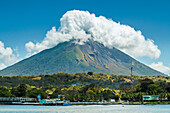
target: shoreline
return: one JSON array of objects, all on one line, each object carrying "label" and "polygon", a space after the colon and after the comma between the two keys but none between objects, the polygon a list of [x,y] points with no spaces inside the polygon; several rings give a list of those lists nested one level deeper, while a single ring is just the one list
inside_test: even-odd
[{"label": "shoreline", "polygon": [[[132,102],[128,103],[86,103],[88,102],[84,103],[78,102],[76,103],[74,102],[73,101],[72,106],[81,105],[170,105],[170,102],[146,102],[142,103],[140,102],[136,102],[130,103]],[[20,103],[16,104],[15,102],[15,104],[11,103],[0,103],[0,105],[27,105],[42,106],[64,106],[62,105],[50,104],[46,104],[32,103]]]}]

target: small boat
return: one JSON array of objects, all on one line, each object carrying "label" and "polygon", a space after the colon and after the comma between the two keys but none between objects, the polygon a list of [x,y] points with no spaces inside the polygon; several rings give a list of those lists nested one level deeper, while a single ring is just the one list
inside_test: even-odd
[{"label": "small boat", "polygon": [[63,106],[72,106],[72,103],[63,103]]},{"label": "small boat", "polygon": [[63,102],[63,106],[72,106],[72,103],[69,101],[64,100]]}]

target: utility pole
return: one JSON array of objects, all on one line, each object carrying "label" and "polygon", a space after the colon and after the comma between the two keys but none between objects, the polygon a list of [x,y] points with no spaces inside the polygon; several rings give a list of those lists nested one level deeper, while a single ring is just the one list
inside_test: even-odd
[{"label": "utility pole", "polygon": [[133,67],[131,67],[131,81],[132,81],[133,69]]},{"label": "utility pole", "polygon": [[133,67],[131,67],[131,78],[133,74]]}]

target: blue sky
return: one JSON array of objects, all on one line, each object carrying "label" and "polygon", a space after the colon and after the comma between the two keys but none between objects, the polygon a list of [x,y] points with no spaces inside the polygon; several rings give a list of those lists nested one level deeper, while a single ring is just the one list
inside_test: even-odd
[{"label": "blue sky", "polygon": [[[155,62],[155,66],[158,62],[162,62],[166,67],[170,67],[170,56],[169,52],[170,44],[169,45],[170,39],[170,14],[169,16],[170,8],[170,0],[142,0],[140,1],[134,0],[83,0],[85,1],[79,0],[64,0],[60,1],[54,0],[0,0],[0,40],[5,46],[4,48],[10,47],[13,51],[15,55],[17,53],[19,54],[15,60],[21,59],[25,58],[28,53],[24,45],[30,41],[35,42],[41,42],[44,38],[49,30],[55,25],[57,29],[60,25],[60,19],[67,11],[76,9],[77,10],[81,10],[88,11],[95,14],[97,16],[101,15],[107,17],[105,18],[110,18],[114,21],[119,22],[122,24],[129,25],[136,30],[140,30],[147,40],[147,38],[154,40],[154,44],[158,46],[161,51],[161,56],[157,59],[152,59],[147,56],[143,57],[135,57],[140,61],[148,65],[149,65]],[[11,63],[6,62],[5,65],[10,65]],[[1,57],[0,62],[4,63]],[[158,68],[161,65],[157,65]],[[164,66],[159,68],[165,68]],[[166,72],[167,74],[170,70]]]}]

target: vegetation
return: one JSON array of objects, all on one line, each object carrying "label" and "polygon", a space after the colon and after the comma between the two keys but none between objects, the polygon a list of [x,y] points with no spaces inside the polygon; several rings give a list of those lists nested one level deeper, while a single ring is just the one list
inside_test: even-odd
[{"label": "vegetation", "polygon": [[51,75],[28,76],[1,76],[0,79],[0,97],[27,97],[36,98],[39,93],[43,99],[48,97],[46,96],[50,96],[50,98],[58,98],[58,95],[65,95],[65,99],[67,99],[73,101],[99,101],[103,100],[114,99],[118,100],[120,97],[122,100],[137,101],[142,101],[142,95],[159,95],[161,101],[167,98],[170,100],[170,77],[162,76],[137,76],[115,75],[111,75],[100,73],[96,74],[92,72],[88,72],[87,74],[85,73],[67,74],[69,73],[55,73]]},{"label": "vegetation", "polygon": [[165,80],[158,79],[160,80],[154,82],[152,79],[146,78],[144,79],[138,80],[137,84],[134,86],[131,84],[128,85],[128,90],[125,89],[123,85],[121,88],[121,91],[122,99],[126,99],[132,101],[141,101],[142,99],[142,95],[159,95],[160,100],[164,100],[166,97],[169,101],[170,99],[170,82],[166,82]]}]

